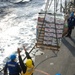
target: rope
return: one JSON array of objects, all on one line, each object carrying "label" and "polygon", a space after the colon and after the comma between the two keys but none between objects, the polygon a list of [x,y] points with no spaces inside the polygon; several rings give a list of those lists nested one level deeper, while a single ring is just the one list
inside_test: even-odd
[{"label": "rope", "polygon": [[49,1],[51,0],[47,0],[46,6],[45,7],[45,11],[47,11],[49,5]]},{"label": "rope", "polygon": [[[54,0],[50,0],[49,4],[48,5],[48,10],[49,10],[53,1]],[[58,6],[59,0],[56,2],[56,9]]]},{"label": "rope", "polygon": [[[35,47],[35,44],[31,50],[30,50],[29,54],[32,52]],[[24,61],[26,58],[26,57],[22,60]]]},{"label": "rope", "polygon": [[50,0],[52,1],[49,3],[48,11],[49,10],[53,1],[54,0]]},{"label": "rope", "polygon": [[57,9],[57,8],[59,4],[59,0],[56,0],[56,11]]},{"label": "rope", "polygon": [[[57,33],[56,22],[56,14],[57,10],[56,12],[57,8],[57,2],[58,1],[54,0],[54,18],[55,30],[56,36],[57,46],[58,46],[58,42]],[[58,51],[58,47],[57,48]]]}]

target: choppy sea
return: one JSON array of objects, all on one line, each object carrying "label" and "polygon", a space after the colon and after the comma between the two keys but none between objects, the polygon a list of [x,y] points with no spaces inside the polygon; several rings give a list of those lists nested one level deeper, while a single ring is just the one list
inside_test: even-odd
[{"label": "choppy sea", "polygon": [[[8,59],[10,55],[14,53],[17,54],[17,48],[20,47],[18,48],[23,49],[22,46],[24,45],[28,51],[32,49],[31,48],[35,45],[36,41],[36,28],[37,24],[38,14],[42,8],[43,9],[44,9],[46,2],[46,0],[30,0],[29,2],[29,0],[23,3],[19,3],[7,2],[0,2],[0,68],[2,68],[5,63]],[[34,61],[35,61],[35,52],[36,54],[37,55],[38,55],[43,52],[39,51],[38,53],[38,49],[35,50],[34,49],[31,55],[32,56]],[[51,9],[53,6],[53,3],[52,5]],[[53,11],[52,9],[50,10]],[[63,1],[64,3],[64,0]]]}]

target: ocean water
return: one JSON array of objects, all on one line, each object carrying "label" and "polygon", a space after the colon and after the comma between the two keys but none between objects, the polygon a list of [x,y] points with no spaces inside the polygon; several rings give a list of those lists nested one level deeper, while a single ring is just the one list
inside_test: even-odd
[{"label": "ocean water", "polygon": [[[1,2],[0,5],[1,8],[0,13],[1,11],[0,16],[0,68],[4,67],[3,66],[9,58],[11,54],[15,54],[13,53],[17,54],[17,48],[21,48],[19,49],[23,50],[23,46],[22,48],[23,44],[29,52],[35,44],[36,42],[36,29],[38,14],[39,11],[40,13],[40,10],[45,3],[45,1],[43,0],[39,1],[41,0],[31,0],[33,1],[29,1],[25,3],[21,3],[15,4],[7,2]],[[31,54],[32,57],[35,62],[35,57],[34,57],[36,52],[38,49],[34,50],[33,51]],[[21,53],[23,57],[24,53],[24,52]],[[38,51],[37,54],[38,55],[39,55]]]},{"label": "ocean water", "polygon": [[[11,54],[15,53],[16,54],[17,54],[17,50],[18,46],[21,50],[23,50],[23,46],[22,48],[23,44],[29,52],[35,44],[36,42],[36,28],[37,24],[38,14],[40,11],[40,10],[45,8],[46,0],[31,0],[31,1],[29,0],[28,2],[15,4],[8,2],[0,2],[0,9],[1,7],[0,12],[0,68],[4,67],[3,66],[9,58]],[[35,62],[35,55],[39,55],[44,52],[39,51],[39,49],[35,49],[31,54],[32,57]],[[60,14],[60,1],[58,7],[59,11],[58,11]],[[53,6],[53,1],[52,4],[50,8],[53,8],[54,4]],[[24,52],[20,53],[23,55],[21,56],[24,56]],[[49,10],[53,12],[53,9],[51,9]],[[64,0],[63,1],[63,7],[64,5]]]}]

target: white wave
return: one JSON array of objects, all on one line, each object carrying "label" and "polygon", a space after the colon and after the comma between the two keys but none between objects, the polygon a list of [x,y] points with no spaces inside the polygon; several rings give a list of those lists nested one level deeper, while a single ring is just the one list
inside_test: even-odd
[{"label": "white wave", "polygon": [[[19,4],[17,7],[13,7],[7,8],[8,10],[6,11],[12,11],[8,14],[6,14],[2,19],[1,17],[0,24],[0,29],[1,29],[0,33],[1,31],[0,36],[0,46],[1,50],[3,50],[2,54],[1,52],[0,55],[0,64],[4,63],[4,60],[7,61],[7,57],[9,57],[12,53],[16,53],[17,47],[19,47],[21,44],[21,48],[23,44],[28,48],[26,49],[30,49],[31,48],[34,43],[35,45],[36,35],[36,30],[37,20],[38,14],[42,8],[43,9],[44,9],[45,3],[45,1],[43,0],[32,0],[32,1],[24,5],[25,4],[19,6]],[[38,52],[34,52],[34,49],[32,54],[31,52],[31,56],[32,56],[34,61],[35,61],[35,57],[33,57],[34,53],[36,53],[36,55],[39,55],[44,52],[40,52],[40,49]],[[15,2],[20,2],[21,0],[11,0]],[[53,8],[53,6],[50,7]],[[53,11],[52,8],[51,11]],[[35,51],[37,51],[36,49]],[[26,0],[23,0],[24,1]]]}]

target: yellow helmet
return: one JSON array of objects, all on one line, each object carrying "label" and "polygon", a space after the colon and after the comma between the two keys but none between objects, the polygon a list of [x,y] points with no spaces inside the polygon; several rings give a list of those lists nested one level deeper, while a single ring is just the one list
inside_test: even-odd
[{"label": "yellow helmet", "polygon": [[26,62],[26,66],[28,67],[32,67],[32,60],[31,59],[27,59]]}]

